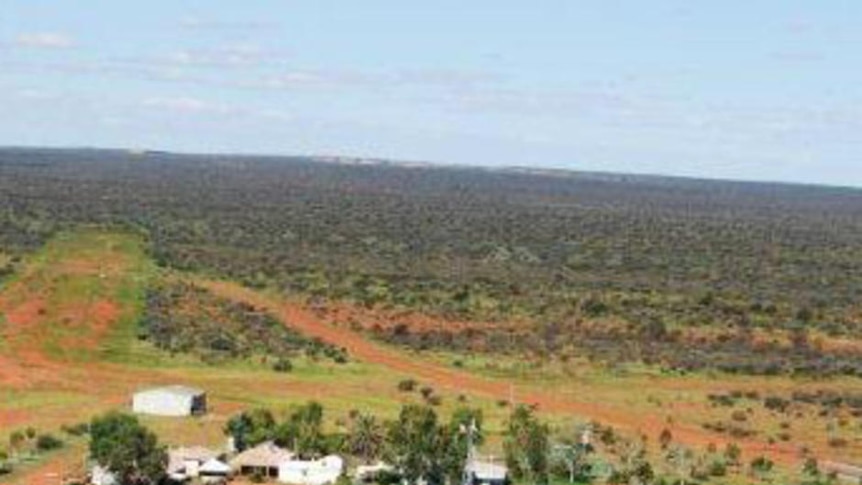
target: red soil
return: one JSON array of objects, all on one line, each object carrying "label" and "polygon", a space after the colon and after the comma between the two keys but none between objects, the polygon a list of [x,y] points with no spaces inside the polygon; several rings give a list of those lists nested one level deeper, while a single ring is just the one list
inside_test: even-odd
[{"label": "red soil", "polygon": [[57,313],[59,322],[63,325],[81,330],[74,339],[65,343],[68,348],[79,350],[94,350],[119,316],[120,312],[116,304],[107,300],[100,300],[95,302],[63,306]]},{"label": "red soil", "polygon": [[83,463],[80,458],[78,453],[66,452],[54,459],[43,462],[38,466],[15,478],[7,485],[54,485],[66,483],[73,479],[79,479],[84,476]]},{"label": "red soil", "polygon": [[[201,282],[217,295],[230,299],[244,301],[257,307],[266,309],[279,316],[285,324],[308,335],[347,349],[351,356],[364,362],[381,365],[431,383],[436,387],[447,389],[454,392],[462,392],[466,390],[495,399],[508,399],[512,391],[512,384],[499,380],[492,380],[430,362],[412,359],[402,353],[371,342],[362,336],[347,329],[335,327],[321,321],[313,311],[300,304],[294,303],[276,304],[264,296],[235,284],[226,282]],[[651,437],[658,436],[663,429],[670,427],[675,438],[692,446],[706,447],[710,442],[722,447],[728,441],[698,428],[687,426],[668,426],[665,415],[634,413],[627,409],[594,403],[575,401],[552,389],[541,392],[518,393],[518,400],[523,403],[534,404],[544,411],[556,413],[571,413],[587,417],[632,432],[641,433]],[[736,442],[749,457],[763,454],[782,464],[793,465],[800,461],[799,449],[787,444],[769,444],[755,440],[744,440]]]},{"label": "red soil", "polygon": [[6,321],[11,330],[18,332],[24,331],[29,328],[35,325],[39,322],[41,315],[45,310],[45,304],[42,298],[35,297],[17,305],[12,306],[9,310],[5,312],[6,317]]}]

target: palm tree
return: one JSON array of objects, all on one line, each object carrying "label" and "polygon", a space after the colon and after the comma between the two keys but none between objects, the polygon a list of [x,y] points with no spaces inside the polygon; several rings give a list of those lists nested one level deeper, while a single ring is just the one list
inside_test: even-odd
[{"label": "palm tree", "polygon": [[368,463],[380,456],[384,440],[384,431],[382,426],[373,415],[367,414],[359,414],[353,420],[350,432],[349,441],[349,445],[351,453],[362,458],[367,463]]}]

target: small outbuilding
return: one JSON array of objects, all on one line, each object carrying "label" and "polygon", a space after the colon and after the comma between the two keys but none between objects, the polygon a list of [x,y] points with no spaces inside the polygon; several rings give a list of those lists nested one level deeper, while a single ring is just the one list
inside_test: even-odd
[{"label": "small outbuilding", "polygon": [[279,476],[279,469],[282,463],[292,460],[295,455],[291,452],[279,447],[271,441],[267,441],[240,453],[229,461],[230,467],[241,475],[253,475],[257,474],[263,477],[276,478]]},{"label": "small outbuilding", "polygon": [[197,478],[201,473],[201,466],[212,460],[218,458],[219,453],[204,447],[198,446],[192,447],[181,447],[168,450],[168,464],[167,471],[169,478],[175,481],[184,481],[191,478]]},{"label": "small outbuilding", "polygon": [[318,460],[305,461],[303,460],[289,460],[280,464],[279,468],[278,481],[286,484],[295,485],[327,485],[335,483],[342,474],[344,470],[344,462],[342,458],[334,455],[330,455]]},{"label": "small outbuilding", "polygon": [[134,413],[162,416],[172,416],[179,417],[184,416],[201,415],[207,413],[207,406],[206,393],[202,390],[188,386],[175,385],[149,389],[134,393],[132,407]]},{"label": "small outbuilding", "polygon": [[507,467],[496,463],[473,460],[466,464],[464,472],[464,485],[509,485],[510,479]]}]

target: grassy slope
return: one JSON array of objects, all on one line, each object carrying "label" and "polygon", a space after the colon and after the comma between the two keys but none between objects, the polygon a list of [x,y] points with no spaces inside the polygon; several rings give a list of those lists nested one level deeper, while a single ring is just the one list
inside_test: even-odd
[{"label": "grassy slope", "polygon": [[[230,414],[244,407],[266,406],[281,410],[313,398],[324,403],[332,426],[352,408],[371,411],[386,417],[393,416],[403,402],[416,401],[417,397],[396,392],[396,383],[407,375],[381,365],[355,362],[342,366],[299,360],[292,374],[276,374],[253,360],[213,368],[185,356],[169,357],[136,340],[135,326],[145,287],[154,278],[166,278],[146,257],[141,241],[132,235],[85,230],[61,235],[28,261],[24,270],[5,284],[0,295],[0,314],[7,323],[0,330],[9,345],[0,349],[0,364],[25,360],[27,382],[0,383],[0,443],[6,431],[29,425],[48,431],[86,419],[102,410],[124,406],[133,390],[144,385],[179,382],[200,386],[209,391],[214,412],[200,420],[145,419],[170,444],[221,444],[221,425]],[[731,410],[706,407],[706,394],[729,389],[756,389],[762,392],[784,392],[801,387],[851,389],[859,383],[846,379],[824,382],[803,382],[782,378],[730,378],[699,375],[688,377],[659,376],[647,369],[629,368],[618,373],[598,372],[590,364],[564,369],[530,367],[523,362],[439,354],[435,356],[406,354],[411,360],[430,359],[441,366],[449,366],[458,358],[469,373],[515,382],[516,399],[531,392],[552,390],[563,399],[612,407],[634,416],[671,416],[678,425],[696,427],[706,420],[726,419]],[[808,413],[793,423],[794,442],[824,449],[826,419]],[[470,395],[470,402],[485,409],[491,434],[501,430],[506,411],[487,395]],[[749,403],[740,403],[739,408],[753,407],[753,425],[774,434],[781,419]],[[837,454],[839,458],[862,459],[858,428],[838,430],[851,438],[851,446]],[[96,332],[92,326],[96,306],[108,304],[114,307],[109,325]],[[444,414],[456,405],[456,395],[471,389],[442,389]],[[585,418],[566,413],[547,416],[562,429],[570,426],[573,421]],[[23,467],[14,480],[21,480],[30,467]],[[643,430],[654,443],[656,430]],[[498,450],[499,442],[491,440],[490,451]]]},{"label": "grassy slope", "polygon": [[[146,257],[140,240],[130,235],[86,230],[62,234],[27,261],[26,269],[6,283],[0,296],[0,315],[13,321],[0,329],[8,348],[0,349],[0,365],[26,378],[5,383],[0,379],[0,443],[5,442],[7,432],[29,426],[56,432],[61,425],[78,423],[103,410],[125,407],[131,393],[142,386],[177,382],[201,386],[209,391],[212,413],[201,420],[145,419],[169,444],[199,444],[220,445],[223,441],[221,426],[228,416],[240,408],[266,406],[279,411],[314,398],[324,403],[332,422],[355,408],[393,417],[403,402],[415,401],[419,398],[397,392],[396,385],[403,376],[380,367],[354,362],[343,366],[298,359],[291,374],[277,374],[255,361],[241,361],[214,368],[186,356],[170,357],[137,340],[135,328],[147,282],[164,277]],[[94,307],[109,302],[115,307],[109,326],[96,332],[90,325],[94,322]],[[13,483],[38,479],[31,474],[43,472],[40,462],[23,465],[9,480]],[[477,400],[496,424],[502,421],[503,412],[490,401]],[[444,400],[443,411],[450,411],[457,401],[450,395]]]}]

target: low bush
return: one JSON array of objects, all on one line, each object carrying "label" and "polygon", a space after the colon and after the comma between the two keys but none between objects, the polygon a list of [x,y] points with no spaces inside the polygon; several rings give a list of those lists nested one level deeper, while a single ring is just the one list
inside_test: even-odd
[{"label": "low bush", "polygon": [[64,446],[64,442],[61,440],[50,434],[41,434],[36,439],[36,448],[40,451],[44,452],[53,450],[58,449]]}]

